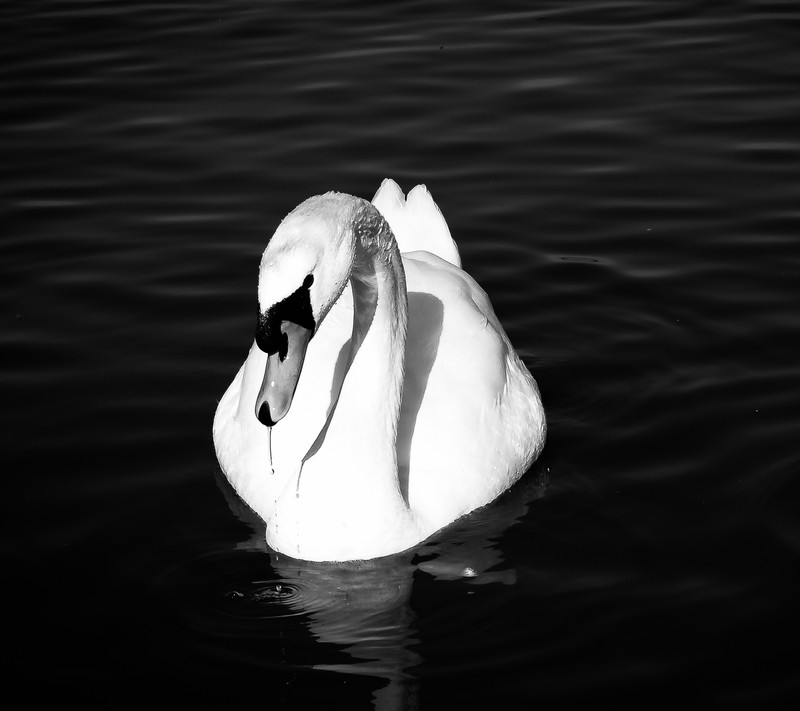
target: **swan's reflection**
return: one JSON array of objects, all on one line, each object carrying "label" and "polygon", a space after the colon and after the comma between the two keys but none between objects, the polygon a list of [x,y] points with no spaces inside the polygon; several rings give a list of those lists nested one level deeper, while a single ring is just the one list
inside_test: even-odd
[{"label": "swan's reflection", "polygon": [[319,663],[309,664],[314,669],[370,676],[386,680],[386,684],[373,694],[376,708],[416,708],[417,679],[414,670],[423,660],[417,650],[419,626],[411,601],[412,590],[442,580],[459,580],[468,585],[516,583],[516,571],[504,564],[501,548],[496,545],[498,538],[526,512],[530,503],[541,495],[547,485],[545,464],[539,464],[514,487],[495,502],[449,527],[410,552],[369,561],[342,563],[322,563],[297,560],[272,551],[266,547],[264,523],[239,499],[223,477],[219,476],[219,484],[235,514],[250,526],[253,534],[238,547],[267,553],[276,578],[257,592],[261,601],[282,605],[294,616],[302,618],[315,639],[324,645],[333,645],[347,657],[341,664],[321,653]]},{"label": "swan's reflection", "polygon": [[271,552],[271,563],[281,579],[297,587],[301,594],[292,597],[287,604],[306,612],[310,630],[319,642],[338,645],[351,661],[340,664],[321,663],[312,665],[316,669],[378,677],[387,680],[388,684],[374,693],[378,708],[414,708],[410,701],[415,695],[415,678],[409,671],[421,661],[414,649],[414,613],[409,605],[414,572],[411,554],[357,563],[328,564],[299,561]]}]

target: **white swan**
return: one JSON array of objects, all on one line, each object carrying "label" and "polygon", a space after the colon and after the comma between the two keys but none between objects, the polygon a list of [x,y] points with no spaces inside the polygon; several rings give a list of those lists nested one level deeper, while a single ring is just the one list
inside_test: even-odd
[{"label": "white swan", "polygon": [[267,542],[276,551],[305,560],[336,561],[374,558],[406,550],[464,514],[493,500],[524,473],[545,445],[545,417],[537,385],[511,345],[484,291],[460,267],[460,257],[441,213],[424,186],[417,186],[406,198],[395,182],[385,179],[372,203],[349,195],[329,193],[306,200],[282,221],[264,252],[259,270],[256,338],[247,359],[220,401],[212,431],[220,465],[239,495],[266,521]]}]

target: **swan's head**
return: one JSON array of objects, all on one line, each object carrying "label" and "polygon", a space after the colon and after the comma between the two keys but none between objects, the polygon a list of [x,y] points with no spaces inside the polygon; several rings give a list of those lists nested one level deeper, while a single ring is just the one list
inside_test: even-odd
[{"label": "swan's head", "polygon": [[263,254],[259,270],[256,345],[268,355],[264,379],[255,404],[256,416],[264,425],[271,427],[287,414],[300,375],[307,346],[316,329],[341,294],[349,278],[354,258],[352,197],[333,193],[309,198],[288,215],[279,226]]}]

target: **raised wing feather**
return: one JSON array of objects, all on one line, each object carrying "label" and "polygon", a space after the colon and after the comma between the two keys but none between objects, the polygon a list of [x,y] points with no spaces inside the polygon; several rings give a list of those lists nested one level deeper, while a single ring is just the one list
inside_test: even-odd
[{"label": "raised wing feather", "polygon": [[430,252],[458,267],[462,266],[460,256],[456,245],[451,236],[446,221],[425,185],[418,185],[410,191],[407,198],[396,182],[387,178],[382,183],[372,201],[390,225],[401,252],[406,253],[420,250]]}]

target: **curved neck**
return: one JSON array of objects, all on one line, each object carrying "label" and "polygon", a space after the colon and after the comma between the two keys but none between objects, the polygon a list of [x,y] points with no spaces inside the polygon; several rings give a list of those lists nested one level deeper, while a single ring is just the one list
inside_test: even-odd
[{"label": "curved neck", "polygon": [[407,318],[407,298],[404,272],[399,249],[389,226],[371,203],[356,198],[352,215],[353,260],[350,271],[350,281],[353,297],[353,327],[346,374],[324,427],[304,458],[304,463],[314,456],[328,440],[330,448],[335,445],[346,457],[343,461],[358,459],[358,465],[349,468],[369,473],[374,482],[381,474],[395,481],[397,476],[396,438],[402,395]]},{"label": "curved neck", "polygon": [[268,503],[267,540],[270,545],[293,556],[315,560],[345,560],[376,557],[407,547],[420,539],[419,522],[401,492],[397,462],[396,444],[403,386],[407,320],[407,298],[404,272],[398,246],[387,223],[372,204],[352,197],[340,203],[335,222],[346,233],[336,248],[350,253],[349,274],[353,298],[353,322],[348,365],[334,406],[328,411],[326,423],[294,472],[288,474],[279,496]]},{"label": "curved neck", "polygon": [[354,318],[349,371],[358,373],[358,378],[345,378],[340,399],[349,416],[383,423],[384,427],[374,428],[379,433],[374,446],[385,448],[393,470],[397,471],[396,448],[397,428],[402,397],[407,320],[407,298],[404,272],[398,247],[387,223],[381,218],[376,230],[368,232],[369,237],[358,239],[355,262],[351,276],[354,306]]}]

